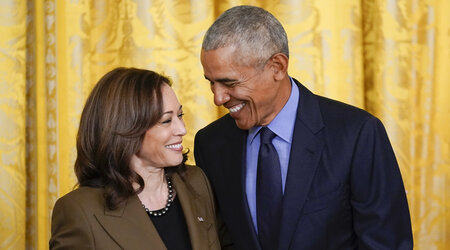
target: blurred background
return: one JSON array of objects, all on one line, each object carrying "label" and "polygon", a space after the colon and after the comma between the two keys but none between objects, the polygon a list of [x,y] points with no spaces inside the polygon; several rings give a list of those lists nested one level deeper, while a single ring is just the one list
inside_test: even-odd
[{"label": "blurred background", "polygon": [[223,11],[235,5],[248,4],[263,7],[275,15],[285,27],[290,41],[290,58],[289,73],[317,94],[322,95],[355,105],[370,112],[382,120],[386,128],[398,160],[407,192],[411,215],[416,249],[447,249],[450,245],[450,90],[450,0],[270,0],[264,1],[174,0],[0,0],[0,249],[48,249],[51,212],[56,199],[73,189],[76,179],[73,173],[73,164],[76,156],[75,141],[81,110],[92,87],[103,74],[118,66],[139,67],[163,73],[171,77],[174,88],[183,106],[188,133],[183,144],[193,152],[193,139],[196,131],[227,112],[214,106],[208,82],[204,79],[199,57],[202,39],[206,30]]}]

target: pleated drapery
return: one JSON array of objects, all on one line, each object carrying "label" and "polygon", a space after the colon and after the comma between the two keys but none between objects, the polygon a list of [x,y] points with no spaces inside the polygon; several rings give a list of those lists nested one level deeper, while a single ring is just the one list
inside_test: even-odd
[{"label": "pleated drapery", "polygon": [[47,249],[50,235],[50,219],[52,207],[57,198],[70,191],[76,182],[73,172],[73,164],[76,157],[75,140],[80,114],[88,94],[99,78],[108,71],[119,66],[147,68],[169,75],[174,83],[173,87],[183,106],[188,133],[184,141],[184,146],[193,150],[193,138],[197,130],[224,114],[225,110],[215,107],[208,82],[204,78],[199,58],[201,43],[205,32],[219,14],[230,7],[241,4],[249,4],[263,7],[275,15],[285,27],[290,41],[290,74],[316,93],[361,107],[380,118],[386,127],[398,160],[407,191],[414,233],[415,249],[446,249],[450,244],[450,101],[450,18],[450,0],[340,0],[230,1],[208,0],[185,1],[179,0],[1,0],[0,8],[0,249]]}]

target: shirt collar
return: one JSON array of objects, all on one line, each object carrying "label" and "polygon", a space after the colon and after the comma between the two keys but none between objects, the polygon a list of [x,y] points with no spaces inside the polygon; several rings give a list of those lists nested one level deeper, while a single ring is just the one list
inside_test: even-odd
[{"label": "shirt collar", "polygon": [[[290,78],[292,87],[290,96],[287,102],[280,112],[276,116],[267,126],[267,127],[279,137],[288,143],[292,143],[293,130],[295,122],[296,117],[299,98],[299,91],[298,87],[295,83],[292,78]],[[257,126],[251,128],[248,135],[251,143],[252,143],[259,130],[261,129],[261,126]]]}]

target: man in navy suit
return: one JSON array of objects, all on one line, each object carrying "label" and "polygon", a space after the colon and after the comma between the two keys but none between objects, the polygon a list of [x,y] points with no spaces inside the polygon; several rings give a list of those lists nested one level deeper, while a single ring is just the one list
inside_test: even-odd
[{"label": "man in navy suit", "polygon": [[[249,6],[236,6],[224,12],[207,31],[202,45],[201,58],[205,77],[210,83],[215,105],[227,108],[229,113],[199,131],[195,139],[195,157],[197,165],[204,169],[212,184],[220,211],[237,249],[412,249],[413,244],[409,211],[401,174],[383,124],[374,116],[356,107],[315,95],[287,73],[289,56],[287,36],[282,26],[276,18],[261,8]],[[267,210],[273,205],[259,202],[260,179],[258,158],[261,145],[261,128],[268,129],[276,135],[270,142],[276,150],[276,176],[280,179],[282,196],[279,212],[272,213],[274,227],[272,231],[262,233],[258,214]],[[270,188],[263,192],[271,193]]]}]

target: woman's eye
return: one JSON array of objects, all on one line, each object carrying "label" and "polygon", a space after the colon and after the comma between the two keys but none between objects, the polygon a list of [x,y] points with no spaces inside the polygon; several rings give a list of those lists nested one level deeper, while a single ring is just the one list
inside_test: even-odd
[{"label": "woman's eye", "polygon": [[161,123],[166,124],[167,124],[171,122],[171,119],[167,119],[169,120],[165,120]]},{"label": "woman's eye", "polygon": [[177,116],[180,118],[182,118],[184,115],[184,113],[181,113]]}]

